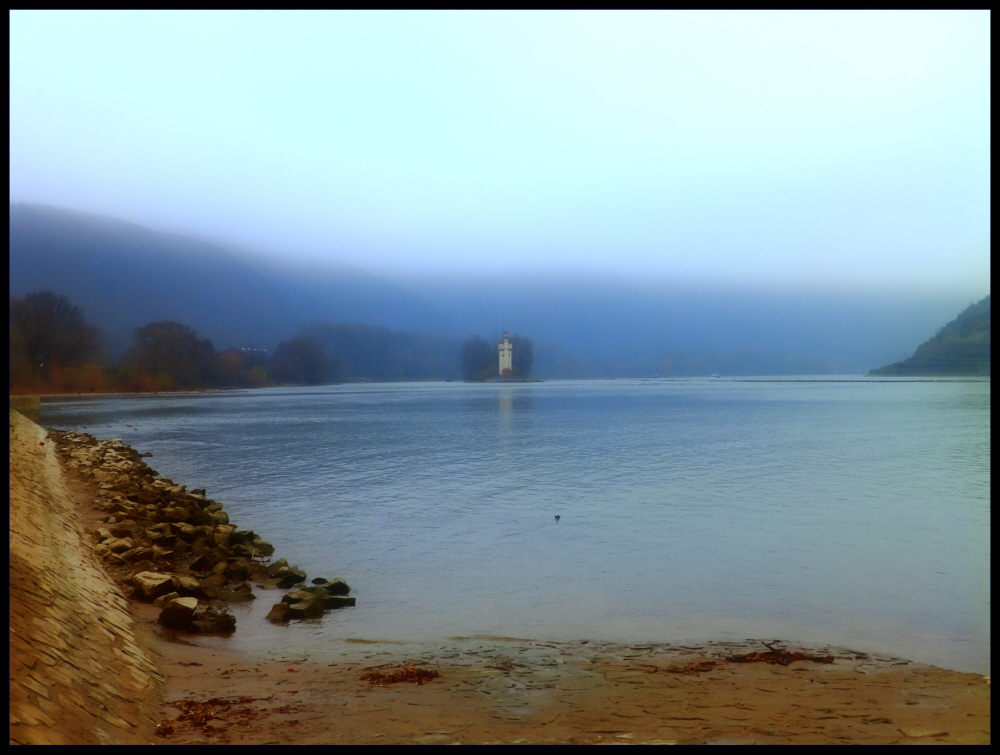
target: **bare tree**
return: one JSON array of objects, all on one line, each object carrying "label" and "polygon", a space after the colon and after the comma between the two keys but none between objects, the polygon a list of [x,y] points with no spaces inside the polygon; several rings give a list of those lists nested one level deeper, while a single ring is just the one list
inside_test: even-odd
[{"label": "bare tree", "polygon": [[52,366],[77,367],[100,356],[101,345],[98,331],[87,323],[80,308],[72,304],[67,297],[48,291],[28,293],[25,297],[10,299],[11,348],[20,350],[20,355],[11,354],[12,362],[26,362],[36,374],[44,376],[48,374]]},{"label": "bare tree", "polygon": [[166,374],[172,377],[175,387],[192,387],[206,384],[210,379],[214,349],[210,340],[202,340],[192,328],[173,321],[161,321],[148,324],[134,331],[134,345],[125,355],[124,360],[153,375]]}]

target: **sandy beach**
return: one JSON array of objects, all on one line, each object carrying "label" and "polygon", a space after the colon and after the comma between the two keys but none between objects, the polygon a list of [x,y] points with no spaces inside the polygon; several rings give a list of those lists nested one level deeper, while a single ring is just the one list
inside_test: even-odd
[{"label": "sandy beach", "polygon": [[[104,527],[115,486],[128,484],[120,466],[106,477],[68,466],[46,431],[12,411],[10,470],[11,515],[11,743],[93,744],[108,743],[222,744],[419,743],[624,743],[864,743],[989,744],[989,678],[844,649],[771,645],[775,650],[816,656],[820,661],[773,653],[762,642],[622,645],[600,642],[548,642],[543,638],[467,637],[414,646],[357,637],[337,660],[284,653],[277,647],[255,655],[230,652],[223,640],[159,625],[160,608],[123,595],[125,564],[102,564],[95,556],[94,528]],[[372,683],[372,673],[390,675],[405,669],[437,672],[424,683]],[[206,602],[221,601],[242,588],[229,582],[205,587]],[[276,603],[286,590],[267,589],[249,575],[257,600]],[[161,550],[152,558],[158,568],[181,567],[182,558]],[[306,626],[293,620],[283,629],[294,634]],[[758,662],[735,662],[748,653]]]}]

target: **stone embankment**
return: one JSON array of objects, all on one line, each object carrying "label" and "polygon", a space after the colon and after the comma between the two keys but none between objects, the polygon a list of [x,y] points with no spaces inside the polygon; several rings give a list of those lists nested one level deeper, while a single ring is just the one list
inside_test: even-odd
[{"label": "stone embankment", "polygon": [[[306,581],[306,573],[283,559],[269,563],[274,547],[251,530],[237,530],[220,503],[207,497],[205,489],[191,489],[160,476],[142,460],[152,454],[141,454],[119,440],[99,441],[87,434],[51,431],[66,465],[97,486],[96,508],[106,514],[86,528],[93,540],[93,552],[128,596],[163,608],[158,621],[169,629],[218,634],[235,630],[236,619],[228,610],[229,604],[255,599],[251,582],[261,589],[292,588]],[[346,581],[318,578],[311,587],[298,587],[273,608],[268,617],[275,621],[314,617],[329,609],[355,605]]]},{"label": "stone embankment", "polygon": [[82,540],[81,520],[74,497],[61,472],[54,448],[43,429],[15,411],[10,411],[10,600],[9,604],[10,710],[9,742],[27,744],[136,744],[152,742],[162,678],[156,669],[151,637],[133,621],[126,599],[91,556],[89,545]]},{"label": "stone embankment", "polygon": [[18,411],[10,410],[10,702],[10,739],[11,743],[56,744],[147,743],[153,741],[161,677],[155,664],[157,640],[134,620],[127,598],[160,606],[159,624],[176,632],[226,633],[236,630],[229,604],[255,599],[251,582],[259,589],[292,589],[272,610],[268,618],[277,622],[318,616],[326,610],[355,605],[345,580],[314,579],[312,587],[303,585],[307,574],[283,559],[269,563],[275,548],[251,531],[235,529],[221,504],[208,498],[205,490],[190,490],[160,476],[143,461],[145,457],[119,440],[100,441],[87,434],[44,430]]}]

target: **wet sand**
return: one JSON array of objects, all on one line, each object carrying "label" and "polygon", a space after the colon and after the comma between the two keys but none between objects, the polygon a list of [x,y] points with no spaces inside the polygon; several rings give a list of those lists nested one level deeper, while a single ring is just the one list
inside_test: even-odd
[{"label": "wet sand", "polygon": [[[789,665],[721,663],[706,673],[670,673],[696,662],[748,651],[748,646],[726,644],[684,647],[532,642],[513,638],[468,638],[426,648],[423,653],[398,656],[389,645],[371,644],[372,657],[329,663],[290,657],[264,664],[215,650],[169,643],[164,658],[164,714],[174,720],[180,713],[169,701],[217,698],[254,700],[215,710],[220,718],[200,723],[176,721],[163,741],[182,743],[434,743],[637,743],[878,744],[901,743],[980,744],[989,743],[989,685],[983,677],[892,660],[841,654],[832,665],[800,661]],[[424,684],[372,685],[360,678],[366,669],[396,670],[406,660],[440,675]]]},{"label": "wet sand", "polygon": [[[132,635],[152,638],[150,657],[163,677],[162,687],[153,670],[146,668],[145,698],[114,699],[123,720],[136,719],[129,735],[169,744],[469,743],[900,743],[987,744],[990,738],[989,678],[835,648],[786,648],[835,657],[831,664],[800,660],[786,665],[728,662],[727,656],[768,650],[762,644],[636,645],[490,637],[455,638],[419,645],[380,642],[375,638],[355,638],[321,657],[286,655],[273,646],[249,654],[227,651],[225,640],[165,629],[156,623],[157,607],[131,602]],[[42,727],[11,719],[11,741],[26,741],[24,731],[44,732],[50,741],[101,742],[92,723],[88,734],[75,718],[73,739],[62,735],[70,720],[46,698],[52,712]],[[102,513],[93,506],[96,492],[69,470],[49,465],[36,473],[61,478],[50,482],[73,497],[78,526]],[[11,642],[13,705],[15,686],[25,705],[45,710],[24,669],[38,668],[43,648],[35,643],[17,649],[25,659],[14,669],[15,645]],[[51,673],[58,684],[113,685],[122,674],[111,665],[79,669],[56,658]],[[440,675],[424,684],[373,685],[361,678],[366,669],[396,670],[404,662]],[[29,461],[11,441],[11,497],[27,495],[21,467]],[[71,595],[54,594],[50,600],[78,616],[106,610]],[[81,532],[56,547],[75,549],[99,569]],[[17,526],[28,558],[40,539],[22,524]],[[17,597],[12,589],[11,624],[16,631],[24,621],[15,610],[31,596]],[[73,636],[68,641],[91,653],[104,639]],[[275,602],[282,592],[257,590],[258,600]],[[308,626],[294,621],[284,628],[292,637]],[[691,666],[705,660],[713,664],[698,673]],[[159,708],[150,708],[152,691],[160,696]],[[67,712],[75,703],[68,697],[59,703]]]}]

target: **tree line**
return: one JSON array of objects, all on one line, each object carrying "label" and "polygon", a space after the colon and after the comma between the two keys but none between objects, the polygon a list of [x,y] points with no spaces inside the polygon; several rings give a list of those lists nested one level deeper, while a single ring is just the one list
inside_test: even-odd
[{"label": "tree line", "polygon": [[88,323],[82,311],[65,297],[46,290],[10,300],[9,385],[11,393],[70,392],[146,392],[220,387],[252,387],[282,384],[317,384],[342,382],[347,376],[374,379],[426,379],[450,377],[458,373],[454,339],[392,331],[387,328],[348,323],[314,323],[301,329],[297,336],[281,342],[271,354],[251,346],[217,352],[210,340],[203,338],[191,327],[169,320],[149,323],[134,330],[131,347],[117,360],[109,360],[98,331]]}]

